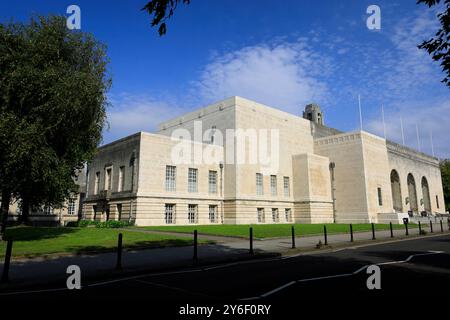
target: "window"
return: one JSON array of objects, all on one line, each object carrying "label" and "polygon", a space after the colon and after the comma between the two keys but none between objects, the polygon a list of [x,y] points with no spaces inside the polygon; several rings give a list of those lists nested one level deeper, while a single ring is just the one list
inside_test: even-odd
[{"label": "window", "polygon": [[90,173],[88,169],[86,172],[86,195],[85,193],[86,197],[87,197],[89,193],[89,187],[90,177]]},{"label": "window", "polygon": [[104,190],[110,190],[111,186],[112,176],[112,168],[106,168],[105,171],[105,181]]},{"label": "window", "polygon": [[197,205],[188,204],[188,222],[192,224],[197,223]]},{"label": "window", "polygon": [[215,137],[216,127],[214,124],[211,128],[210,140],[210,144],[214,144],[215,140]]},{"label": "window", "polygon": [[382,191],[380,187],[378,187],[377,190],[378,196],[378,200],[379,206],[382,206],[383,205],[382,196]]},{"label": "window", "polygon": [[436,203],[438,210],[439,208],[439,199],[437,194],[436,196]]},{"label": "window", "polygon": [[271,193],[272,196],[276,196],[277,194],[277,179],[276,175],[271,175],[270,177]]},{"label": "window", "polygon": [[75,205],[76,201],[75,198],[71,198],[73,197],[69,198],[68,205],[68,214],[70,215],[74,215],[75,213]]},{"label": "window", "polygon": [[121,221],[122,217],[122,204],[117,204],[117,220],[120,221]]},{"label": "window", "polygon": [[279,222],[279,213],[277,208],[272,208],[272,218],[273,222]]},{"label": "window", "polygon": [[290,182],[289,177],[283,177],[284,192],[284,196],[287,197],[291,196],[290,195]]},{"label": "window", "polygon": [[217,206],[215,205],[210,205],[209,208],[209,219],[211,223],[216,223],[217,221]]},{"label": "window", "polygon": [[17,203],[16,211],[16,215],[21,215],[22,213],[22,203],[23,202],[19,201]]},{"label": "window", "polygon": [[265,221],[264,208],[257,208],[257,219],[258,223],[264,223]]},{"label": "window", "polygon": [[292,217],[291,210],[290,208],[286,208],[285,211],[285,218],[287,222],[291,222],[292,221]]},{"label": "window", "polygon": [[53,213],[53,207],[51,206],[44,206],[43,210],[43,214],[48,215],[52,215]]},{"label": "window", "polygon": [[173,204],[165,204],[165,223],[168,224],[173,224],[175,221],[175,205]]},{"label": "window", "polygon": [[209,171],[209,193],[217,193],[217,171]]},{"label": "window", "polygon": [[94,193],[94,194],[98,194],[99,190],[99,184],[100,176],[100,172],[96,172],[95,177]]},{"label": "window", "polygon": [[174,166],[166,166],[166,176],[165,185],[166,191],[175,191],[176,189],[176,167]]},{"label": "window", "polygon": [[123,166],[122,165],[119,169],[118,187],[118,192],[120,192],[124,190],[124,181],[125,167]]},{"label": "window", "polygon": [[198,188],[197,187],[197,178],[198,170],[193,168],[189,168],[188,175],[188,192],[197,192]]},{"label": "window", "polygon": [[256,173],[256,191],[257,195],[262,195],[264,194],[263,185],[263,175],[260,173]]}]

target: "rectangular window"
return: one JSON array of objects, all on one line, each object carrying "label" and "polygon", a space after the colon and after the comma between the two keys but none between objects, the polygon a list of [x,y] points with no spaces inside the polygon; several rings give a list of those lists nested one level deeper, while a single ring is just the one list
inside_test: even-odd
[{"label": "rectangular window", "polygon": [[173,204],[165,204],[165,223],[168,224],[174,224],[175,222],[175,205]]},{"label": "rectangular window", "polygon": [[104,190],[110,190],[112,183],[112,168],[106,168],[105,171],[105,179]]},{"label": "rectangular window", "polygon": [[75,207],[76,199],[71,197],[70,199],[69,197],[68,206],[68,214],[70,215],[74,215],[75,213]]},{"label": "rectangular window", "polygon": [[120,221],[121,221],[122,217],[122,204],[117,204],[117,220]]},{"label": "rectangular window", "polygon": [[192,224],[198,223],[197,222],[197,205],[188,204],[188,222]]},{"label": "rectangular window", "polygon": [[438,210],[439,208],[439,199],[437,194],[436,196],[436,204]]},{"label": "rectangular window", "polygon": [[209,193],[217,193],[217,171],[209,171]]},{"label": "rectangular window", "polygon": [[277,194],[277,179],[276,175],[271,175],[270,177],[271,193],[272,196],[276,196]]},{"label": "rectangular window", "polygon": [[287,222],[291,222],[292,221],[292,217],[291,210],[290,208],[286,208],[285,211],[285,218]]},{"label": "rectangular window", "polygon": [[166,191],[175,191],[176,189],[176,167],[174,166],[166,166],[166,172],[165,187]]},{"label": "rectangular window", "polygon": [[264,194],[263,183],[263,175],[260,173],[256,173],[256,191],[257,195],[262,195]]},{"label": "rectangular window", "polygon": [[124,183],[125,167],[123,166],[122,165],[119,169],[118,186],[118,192],[122,192],[124,189]]},{"label": "rectangular window", "polygon": [[283,177],[284,192],[284,196],[287,197],[291,196],[290,195],[290,181],[289,177]]},{"label": "rectangular window", "polygon": [[279,222],[279,213],[277,208],[272,208],[272,218],[273,222]]},{"label": "rectangular window", "polygon": [[94,192],[94,194],[98,194],[99,192],[99,184],[100,176],[100,172],[96,172],[95,177]]},{"label": "rectangular window", "polygon": [[378,187],[377,190],[378,196],[378,200],[379,206],[382,206],[383,205],[382,196],[382,191],[380,187]]},{"label": "rectangular window", "polygon": [[264,208],[257,208],[257,219],[258,223],[264,223],[265,221]]},{"label": "rectangular window", "polygon": [[86,192],[85,196],[87,197],[90,192],[89,188],[91,187],[89,186],[90,180],[90,173],[88,169],[86,172]]},{"label": "rectangular window", "polygon": [[45,206],[43,209],[43,214],[48,215],[52,215],[53,213],[53,207],[51,206]]},{"label": "rectangular window", "polygon": [[198,170],[193,168],[189,168],[188,175],[188,192],[197,192],[198,189],[197,184],[197,178]]},{"label": "rectangular window", "polygon": [[209,208],[209,219],[211,223],[216,223],[217,221],[217,206],[215,205],[210,205]]}]

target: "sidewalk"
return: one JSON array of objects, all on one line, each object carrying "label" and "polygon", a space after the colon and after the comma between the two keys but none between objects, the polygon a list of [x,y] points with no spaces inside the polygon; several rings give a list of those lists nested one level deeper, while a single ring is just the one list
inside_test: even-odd
[{"label": "sidewalk", "polygon": [[[1,285],[0,290],[15,287],[35,285],[47,283],[54,283],[64,288],[67,277],[66,270],[69,265],[78,265],[81,269],[83,279],[98,277],[103,278],[124,273],[132,273],[142,271],[150,272],[178,268],[189,267],[193,265],[193,246],[187,247],[176,247],[162,248],[134,251],[124,251],[122,259],[122,271],[115,270],[117,258],[116,253],[107,253],[92,255],[83,255],[54,258],[16,259],[12,258],[9,276],[10,282],[7,286]],[[303,251],[317,251],[316,244],[320,241],[324,244],[324,236],[320,235],[300,237],[296,237],[296,249],[291,249],[292,243],[290,238],[283,238],[259,240],[253,240],[253,247],[256,255],[249,255],[249,240],[233,238],[198,235],[199,239],[216,240],[216,244],[200,245],[198,249],[198,264],[209,264],[262,257],[293,254]],[[328,243],[330,247],[351,246],[349,234],[328,235]],[[363,242],[372,242],[372,232],[359,232],[354,234],[354,245]],[[376,240],[391,240],[389,229],[388,231],[376,231]],[[405,238],[405,229],[394,230],[394,239]],[[419,230],[415,228],[409,230],[409,237],[418,236]],[[441,234],[440,228],[438,225],[433,234]],[[3,270],[3,260],[0,265],[0,275]],[[426,234],[430,234],[428,227]]]}]

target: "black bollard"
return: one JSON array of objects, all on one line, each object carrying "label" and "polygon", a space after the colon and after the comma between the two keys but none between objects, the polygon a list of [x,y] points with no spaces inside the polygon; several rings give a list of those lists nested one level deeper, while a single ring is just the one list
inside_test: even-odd
[{"label": "black bollard", "polygon": [[249,253],[253,255],[254,254],[253,245],[253,229],[251,226],[249,230],[250,236],[250,246]]},{"label": "black bollard", "polygon": [[352,224],[350,224],[350,241],[353,242],[354,241],[353,230]]},{"label": "black bollard", "polygon": [[408,236],[409,235],[408,224],[407,222],[404,223],[405,227],[405,235]]},{"label": "black bollard", "polygon": [[422,234],[421,223],[422,222],[418,221],[419,231],[419,235],[421,235]]},{"label": "black bollard", "polygon": [[296,248],[295,239],[295,230],[293,225],[291,228],[292,243],[292,247],[293,249]]},{"label": "black bollard", "polygon": [[441,232],[444,232],[443,225],[443,223],[441,219],[440,222]]},{"label": "black bollard", "polygon": [[394,237],[393,230],[392,222],[390,222],[390,233],[392,239]]},{"label": "black bollard", "polygon": [[433,233],[433,224],[431,220],[430,221],[430,233]]},{"label": "black bollard", "polygon": [[327,229],[325,224],[324,227],[324,244],[327,245],[328,245],[327,234]]},{"label": "black bollard", "polygon": [[122,243],[123,237],[122,233],[119,233],[118,238],[117,254],[117,258],[116,269],[120,270],[121,268],[122,270]]},{"label": "black bollard", "polygon": [[375,240],[376,239],[375,234],[375,230],[374,223],[371,223],[372,233],[372,240]]},{"label": "black bollard", "polygon": [[194,230],[194,249],[193,258],[194,262],[197,262],[198,260],[198,235],[197,230]]},{"label": "black bollard", "polygon": [[2,276],[0,280],[0,283],[5,283],[9,281],[9,273],[10,263],[12,252],[13,239],[9,239],[7,242],[7,248],[6,250],[4,263]]}]

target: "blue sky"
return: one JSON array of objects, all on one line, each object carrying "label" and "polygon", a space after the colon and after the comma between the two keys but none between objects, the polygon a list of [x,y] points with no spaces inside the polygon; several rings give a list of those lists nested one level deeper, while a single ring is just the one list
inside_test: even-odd
[{"label": "blue sky", "polygon": [[[5,22],[11,20],[27,21],[32,14],[66,14],[66,8],[73,3],[81,8],[81,30],[92,33],[107,46],[110,59],[109,71],[113,79],[113,86],[109,94],[111,106],[108,112],[110,126],[104,135],[104,143],[141,130],[152,131],[158,122],[233,95],[238,95],[300,115],[304,105],[311,102],[319,103],[323,108],[327,125],[343,130],[356,130],[359,126],[357,95],[361,94],[364,130],[383,136],[380,107],[384,105],[388,138],[401,143],[400,115],[403,119],[407,145],[417,148],[416,123],[419,129],[422,151],[431,153],[430,134],[432,130],[436,155],[450,158],[450,92],[440,81],[443,77],[440,67],[424,52],[417,49],[416,45],[433,34],[438,26],[435,12],[422,5],[415,5],[416,0],[386,1],[344,0],[315,1],[303,0],[193,0],[189,6],[180,6],[168,24],[167,36],[159,37],[156,29],[151,29],[149,16],[140,10],[147,1],[97,1],[26,0],[0,3],[0,21]],[[366,26],[367,6],[375,4],[381,8],[381,31],[368,30]]]}]

